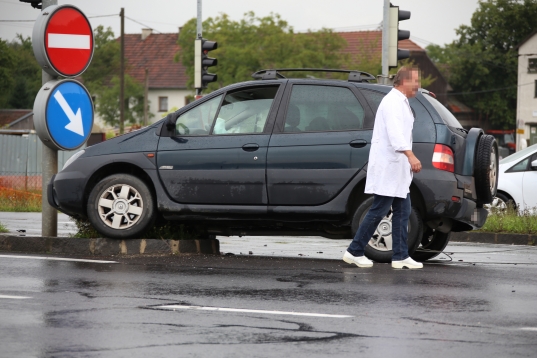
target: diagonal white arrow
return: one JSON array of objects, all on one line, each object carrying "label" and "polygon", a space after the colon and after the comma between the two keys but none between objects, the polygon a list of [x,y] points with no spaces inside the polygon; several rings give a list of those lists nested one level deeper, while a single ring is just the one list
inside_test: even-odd
[{"label": "diagonal white arrow", "polygon": [[81,136],[84,136],[84,131],[81,110],[79,107],[76,114],[75,114],[59,90],[54,94],[54,97],[57,101],[64,112],[68,118],[70,122],[65,127],[66,129],[75,133]]}]

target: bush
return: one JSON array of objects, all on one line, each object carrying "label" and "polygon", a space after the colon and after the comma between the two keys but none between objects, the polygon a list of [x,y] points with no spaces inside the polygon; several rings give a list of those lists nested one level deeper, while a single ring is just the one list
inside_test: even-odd
[{"label": "bush", "polygon": [[[180,223],[172,221],[167,221],[163,220],[162,222],[158,222],[143,235],[139,238],[144,238],[168,240],[183,240],[202,239],[208,237],[206,230],[199,226]],[[102,238],[101,234],[97,232],[88,219],[76,218],[71,217],[70,219],[74,222],[78,230],[76,234],[72,235],[72,237],[79,238]]]}]

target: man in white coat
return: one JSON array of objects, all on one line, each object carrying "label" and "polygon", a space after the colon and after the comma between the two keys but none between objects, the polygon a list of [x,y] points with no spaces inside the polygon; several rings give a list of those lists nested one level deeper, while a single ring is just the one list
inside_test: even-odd
[{"label": "man in white coat", "polygon": [[410,193],[409,189],[413,173],[421,171],[421,164],[412,151],[412,132],[414,117],[407,98],[415,97],[420,85],[419,74],[417,68],[401,67],[394,79],[394,87],[384,98],[380,104],[376,115],[368,164],[365,193],[374,195],[374,200],[371,208],[360,225],[354,238],[343,257],[344,262],[355,264],[359,267],[373,267],[373,262],[363,255],[365,248],[380,222],[388,213],[391,207],[393,211],[392,222],[392,268],[420,269],[424,265],[415,261],[408,255],[407,236],[408,222],[411,210]]}]

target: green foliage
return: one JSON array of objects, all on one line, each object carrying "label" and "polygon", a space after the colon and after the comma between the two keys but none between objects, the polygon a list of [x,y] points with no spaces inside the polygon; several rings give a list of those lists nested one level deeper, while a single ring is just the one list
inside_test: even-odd
[{"label": "green foliage", "polygon": [[0,108],[6,108],[29,109],[33,108],[34,99],[41,86],[41,70],[34,57],[30,36],[25,39],[22,35],[18,35],[16,40],[10,43],[0,40]]},{"label": "green foliage", "polygon": [[[169,240],[190,240],[206,238],[207,236],[206,232],[202,227],[191,225],[187,225],[172,221],[161,221],[163,222],[158,222],[143,235],[142,238]],[[70,217],[70,220],[74,222],[77,229],[77,233],[73,234],[72,237],[77,238],[100,238],[103,236],[97,232],[91,224],[88,219]]]},{"label": "green foliage", "polygon": [[482,227],[481,231],[485,232],[504,233],[529,234],[537,234],[537,208],[533,213],[527,210],[521,213],[518,212],[518,209],[508,205],[508,208],[504,210],[496,210],[490,214],[484,226]]},{"label": "green foliage", "polygon": [[6,233],[10,231],[1,223],[0,224],[0,233]]},{"label": "green foliage", "polygon": [[[233,21],[225,14],[212,18],[208,18],[203,24],[203,35],[206,39],[219,42],[219,49],[210,52],[209,56],[213,56],[218,59],[218,65],[208,69],[218,75],[218,82],[209,84],[209,91],[231,84],[252,79],[251,74],[261,69],[276,68],[304,67],[327,68],[342,68],[344,64],[344,57],[339,51],[346,46],[344,39],[327,29],[301,34],[295,34],[293,28],[277,14],[272,14],[266,17],[256,17],[253,12],[249,12],[239,21]],[[194,60],[194,41],[196,37],[196,19],[192,19],[183,26],[178,40],[181,50],[176,56],[176,60],[182,62],[190,76],[188,86],[193,88]],[[297,73],[296,76],[306,76],[308,73]]]},{"label": "green foliage", "polygon": [[475,109],[480,117],[496,127],[510,128],[514,127],[516,115],[517,77],[517,66],[518,60],[516,46],[535,29],[535,18],[537,18],[537,0],[514,1],[510,0],[488,0],[479,2],[479,7],[473,15],[470,26],[461,25],[456,31],[459,38],[455,41],[442,47],[437,45],[431,45],[427,47],[428,54],[436,63],[453,88],[455,93],[466,93],[461,96],[463,101]]},{"label": "green foliage", "polygon": [[[84,84],[95,98],[97,114],[108,124],[114,126],[119,125],[119,102],[120,86],[119,81],[120,59],[120,44],[116,40],[113,32],[110,27],[106,29],[101,25],[94,29],[95,51],[91,64],[82,76]],[[125,76],[125,122],[134,124],[143,120],[143,106],[144,86],[127,74]],[[153,115],[149,113],[150,118]]]}]

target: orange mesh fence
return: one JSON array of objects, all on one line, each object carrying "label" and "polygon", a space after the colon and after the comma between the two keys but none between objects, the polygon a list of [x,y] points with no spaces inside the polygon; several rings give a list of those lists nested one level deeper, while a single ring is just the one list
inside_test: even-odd
[{"label": "orange mesh fence", "polygon": [[7,188],[24,191],[40,192],[42,188],[42,179],[41,175],[26,176],[24,175],[0,175],[0,187]]}]

